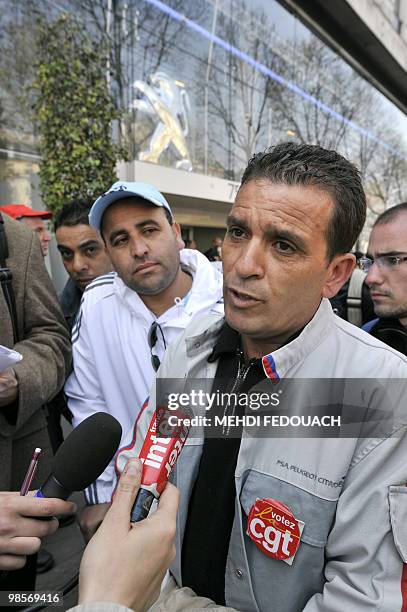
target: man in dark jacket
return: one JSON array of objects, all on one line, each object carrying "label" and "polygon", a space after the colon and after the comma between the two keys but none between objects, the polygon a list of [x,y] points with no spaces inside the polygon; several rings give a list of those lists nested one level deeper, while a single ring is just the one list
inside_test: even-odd
[{"label": "man in dark jacket", "polygon": [[[22,224],[2,214],[4,234],[0,237],[3,254],[1,264],[3,271],[6,267],[10,272],[3,274],[3,278],[11,273],[13,293],[15,298],[15,317],[7,302],[4,291],[0,291],[0,344],[18,351],[24,357],[20,362],[0,373],[0,491],[19,490],[35,447],[43,448],[33,488],[38,487],[50,471],[51,448],[47,430],[46,416],[43,406],[54,397],[62,386],[70,366],[71,353],[69,337],[53,286],[45,267],[38,237]],[[20,588],[28,588],[21,580]],[[6,236],[8,253],[4,250]],[[2,582],[0,588],[7,590]]]},{"label": "man in dark jacket", "polygon": [[362,264],[367,273],[366,283],[369,287],[374,306],[375,314],[379,317],[366,324],[363,328],[393,348],[407,355],[407,201],[387,210],[377,218],[370,236],[367,258],[362,259]]},{"label": "man in dark jacket", "polygon": [[61,255],[64,266],[70,278],[67,282],[60,297],[60,302],[67,324],[71,330],[81,302],[83,291],[94,279],[111,271],[112,266],[104,244],[98,232],[90,226],[88,216],[91,204],[82,200],[76,200],[64,205],[55,218],[54,224],[58,249]]},{"label": "man in dark jacket", "polygon": [[[64,205],[55,217],[54,225],[58,249],[69,278],[59,298],[60,303],[67,326],[71,330],[81,303],[83,293],[87,286],[96,278],[111,271],[112,267],[103,242],[97,231],[89,225],[88,216],[91,204],[83,200],[75,200]],[[55,397],[50,408],[48,425],[52,446],[55,453],[63,441],[63,434],[60,419],[62,413],[70,422],[72,417],[67,407],[65,395],[63,390]]]}]

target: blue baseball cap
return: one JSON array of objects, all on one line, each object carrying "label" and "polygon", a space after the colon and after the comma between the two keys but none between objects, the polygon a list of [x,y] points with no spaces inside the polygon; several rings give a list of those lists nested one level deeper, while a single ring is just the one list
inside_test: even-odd
[{"label": "blue baseball cap", "polygon": [[138,182],[130,182],[118,181],[112,185],[109,190],[97,198],[92,207],[89,213],[89,224],[100,232],[101,228],[101,223],[103,215],[108,207],[113,203],[119,200],[132,197],[137,197],[145,200],[158,207],[166,208],[173,219],[172,211],[169,204],[165,198],[156,188],[149,184]]}]

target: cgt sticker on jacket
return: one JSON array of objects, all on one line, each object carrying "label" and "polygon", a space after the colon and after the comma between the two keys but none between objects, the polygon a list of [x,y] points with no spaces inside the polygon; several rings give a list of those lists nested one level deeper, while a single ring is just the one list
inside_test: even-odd
[{"label": "cgt sticker on jacket", "polygon": [[248,525],[246,533],[256,545],[261,552],[272,558],[284,561],[291,566],[300,543],[300,539],[304,526],[304,522],[296,518],[289,508],[279,501],[269,498],[257,499],[250,511],[248,518]]}]

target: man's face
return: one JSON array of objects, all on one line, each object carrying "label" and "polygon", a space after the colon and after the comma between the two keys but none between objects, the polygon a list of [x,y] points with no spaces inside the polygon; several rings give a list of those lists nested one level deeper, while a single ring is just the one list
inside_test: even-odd
[{"label": "man's face", "polygon": [[[339,288],[354,264],[354,256],[347,255],[337,256],[329,263],[327,257],[327,227],[334,205],[328,193],[315,187],[293,186],[272,183],[266,180],[251,180],[240,188],[227,222],[227,231],[222,248],[224,283],[225,312],[228,323],[242,334],[246,346],[261,346],[260,354],[265,354],[267,345],[279,346],[310,321],[318,308],[322,297],[332,297]],[[337,269],[336,264],[343,260],[347,262]]]},{"label": "man's face", "polygon": [[[407,261],[391,267],[383,267],[375,263],[370,269],[367,275],[366,282],[369,287],[374,306],[375,313],[380,317],[394,317],[399,319],[403,324],[407,324]],[[371,232],[368,249],[368,257],[375,259],[381,255],[392,255],[407,256],[407,214],[402,213],[388,223],[376,226]]]},{"label": "man's face", "polygon": [[108,252],[115,270],[126,285],[136,292],[142,295],[156,295],[171,285],[179,271],[180,261],[179,252],[183,247],[179,225],[175,223],[171,226],[166,217],[164,210],[160,207],[150,206],[128,200],[120,200],[109,207],[104,214],[102,230]]},{"label": "man's face", "polygon": [[78,288],[83,291],[89,283],[99,276],[107,273],[112,270],[112,264],[106,251],[105,246],[98,232],[92,227],[86,224],[78,224],[74,226],[61,225],[56,231],[57,246],[62,258],[65,269]]},{"label": "man's face", "polygon": [[47,255],[49,248],[49,243],[51,239],[51,235],[48,231],[46,223],[43,218],[39,217],[22,217],[20,220],[26,225],[34,232],[38,235],[40,242],[42,254],[44,257]]}]

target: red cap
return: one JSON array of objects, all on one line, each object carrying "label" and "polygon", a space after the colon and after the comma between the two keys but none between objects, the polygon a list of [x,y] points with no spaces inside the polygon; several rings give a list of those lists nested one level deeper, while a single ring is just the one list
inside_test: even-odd
[{"label": "red cap", "polygon": [[48,219],[52,217],[52,213],[48,211],[41,211],[35,210],[27,206],[23,205],[11,204],[13,205],[6,205],[0,207],[0,211],[6,214],[15,219],[18,219],[22,217],[39,217],[44,219]]}]

